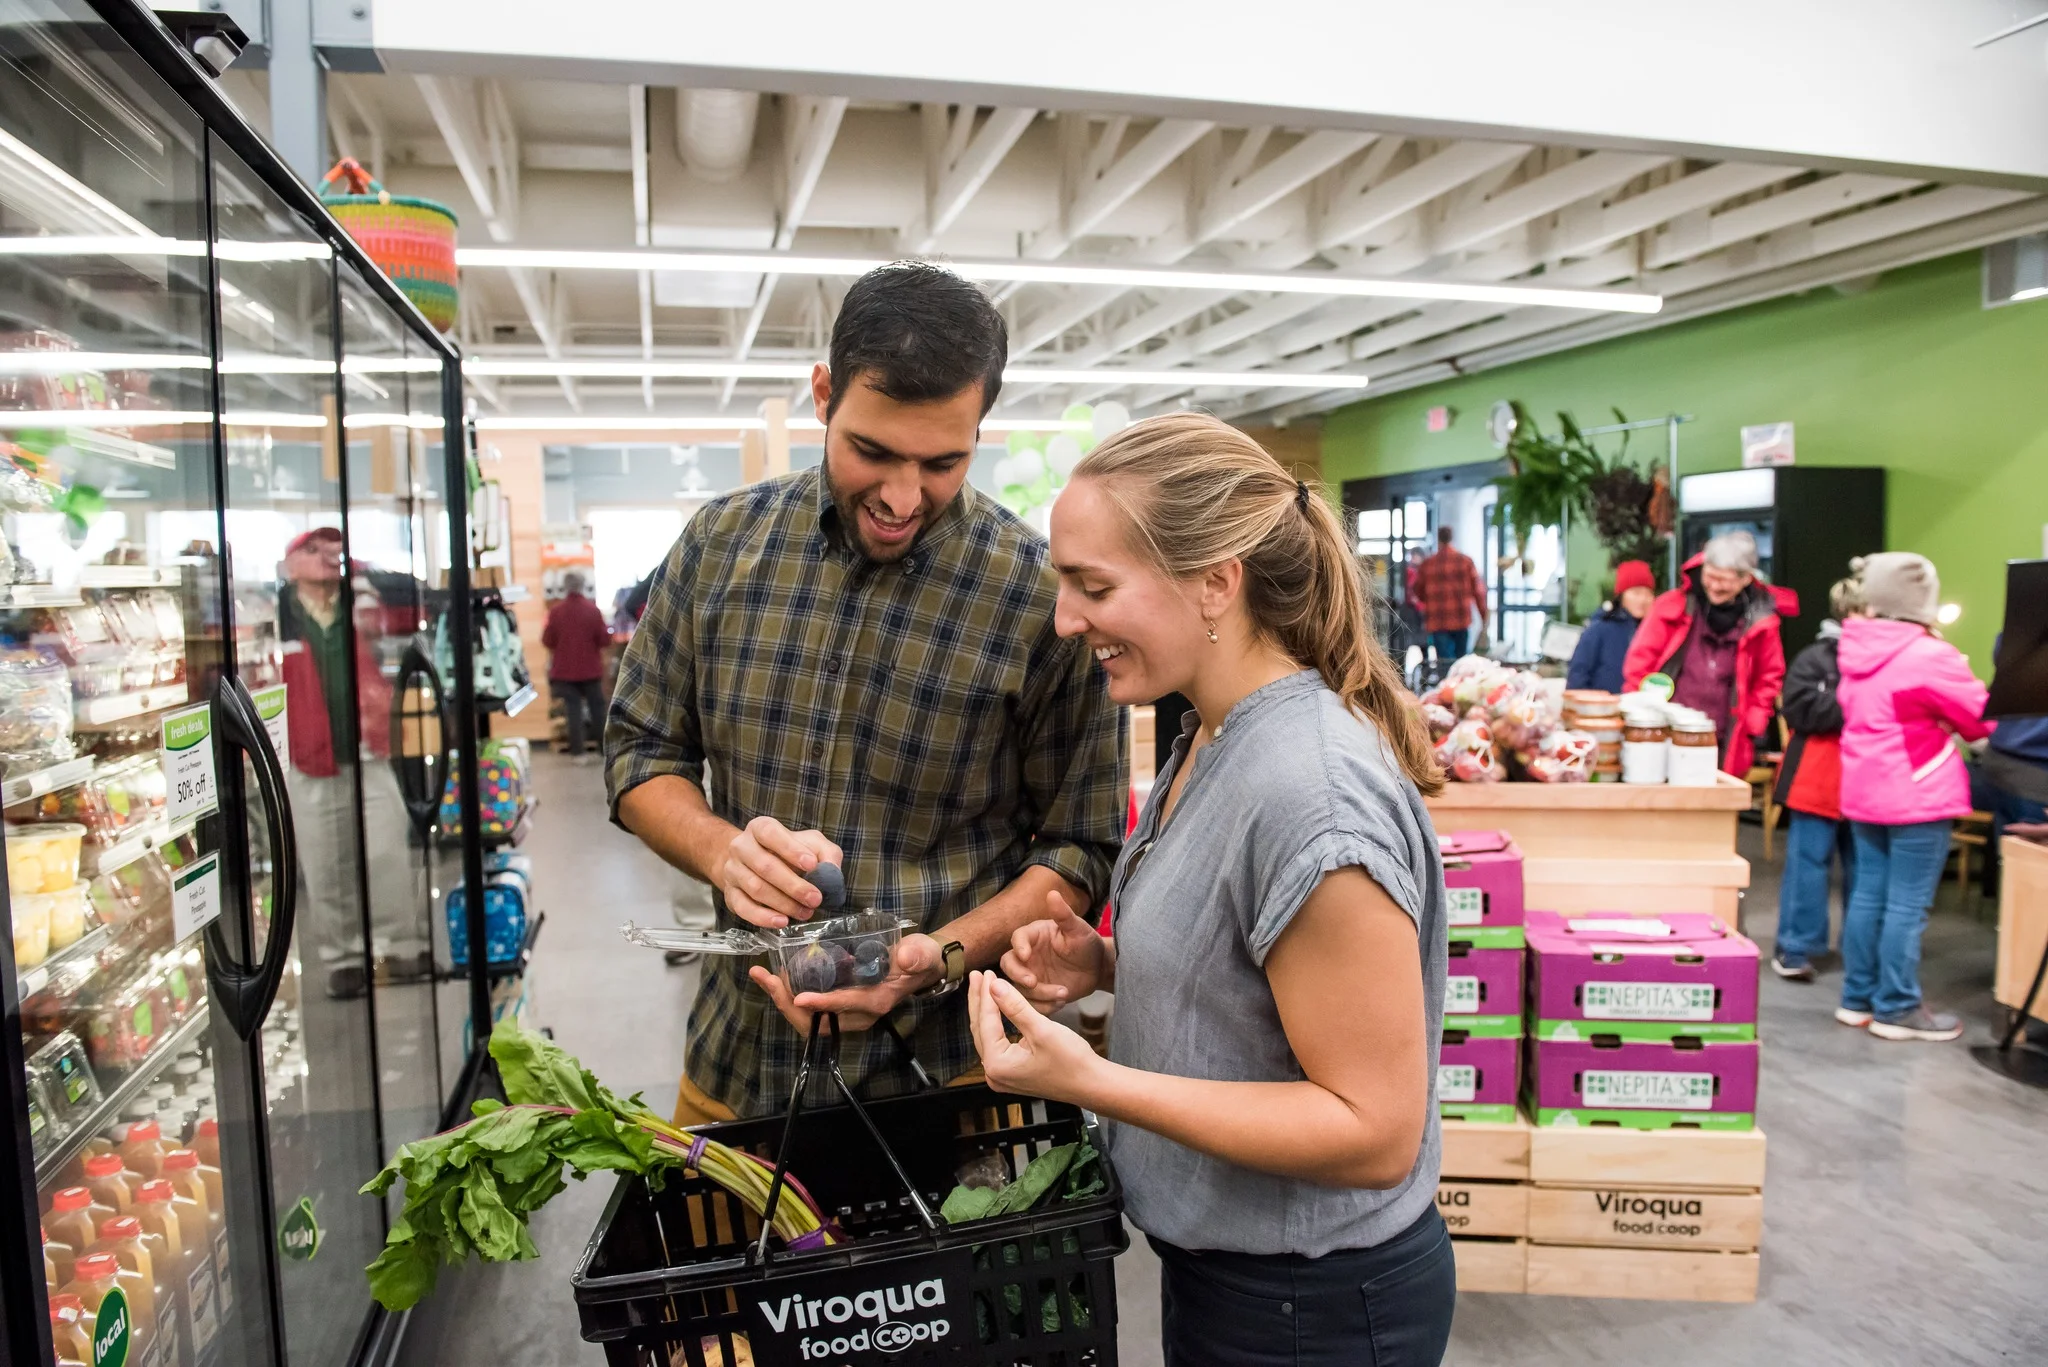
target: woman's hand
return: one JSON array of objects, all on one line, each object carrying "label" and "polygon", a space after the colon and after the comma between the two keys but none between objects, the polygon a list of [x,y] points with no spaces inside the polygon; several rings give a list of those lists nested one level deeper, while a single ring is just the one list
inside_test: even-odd
[{"label": "woman's hand", "polygon": [[[978,971],[969,974],[968,1001],[972,1033],[989,1084],[994,1090],[1087,1105],[1095,1076],[1107,1065],[1076,1032],[1038,1013],[1019,991],[992,972]],[[1015,1025],[1022,1038],[1012,1042],[1005,1031],[1005,1020]]]},{"label": "woman's hand", "polygon": [[1047,1015],[1103,986],[1109,967],[1109,949],[1104,937],[1074,912],[1058,893],[1047,893],[1048,917],[1025,925],[1013,932],[1011,946],[999,962],[1003,973],[1030,1004]]}]

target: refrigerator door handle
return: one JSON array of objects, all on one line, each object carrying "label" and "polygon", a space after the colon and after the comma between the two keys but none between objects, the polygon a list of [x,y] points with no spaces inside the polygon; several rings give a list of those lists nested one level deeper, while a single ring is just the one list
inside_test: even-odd
[{"label": "refrigerator door handle", "polygon": [[[443,682],[420,635],[415,635],[408,644],[401,661],[394,697],[401,737],[410,715],[404,710],[414,679],[424,679],[434,698],[434,716],[438,727],[440,752],[438,758],[446,758],[448,739],[453,733]],[[439,790],[429,791],[426,783],[420,782],[416,793],[410,766],[400,758],[396,763],[403,799],[417,833],[425,840],[439,813],[442,794]],[[451,767],[443,763],[429,769],[430,773],[445,776]]]},{"label": "refrigerator door handle", "polygon": [[245,685],[236,677],[222,677],[214,695],[215,719],[225,743],[249,756],[262,796],[271,857],[273,904],[269,931],[261,963],[252,966],[241,963],[231,954],[222,923],[218,918],[206,931],[213,1002],[239,1038],[250,1041],[259,1032],[286,971],[294,926],[299,878],[295,832],[281,764]]}]

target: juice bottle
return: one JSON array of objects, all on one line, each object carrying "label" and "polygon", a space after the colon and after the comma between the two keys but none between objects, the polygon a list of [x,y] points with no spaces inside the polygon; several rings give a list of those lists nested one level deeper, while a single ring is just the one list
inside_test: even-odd
[{"label": "juice bottle", "polygon": [[129,1168],[146,1179],[161,1176],[162,1157],[165,1151],[160,1128],[152,1112],[152,1118],[134,1121],[129,1125],[126,1138],[118,1151]]},{"label": "juice bottle", "polygon": [[203,1163],[218,1169],[220,1160],[217,1118],[204,1112],[193,1130],[191,1148],[198,1153]]},{"label": "juice bottle", "polygon": [[185,1234],[186,1241],[198,1243],[201,1248],[211,1247],[218,1308],[223,1317],[233,1306],[233,1290],[224,1207],[220,1200],[219,1171],[201,1162],[197,1153],[189,1149],[172,1149],[165,1154],[165,1175],[176,1191],[174,1207],[182,1231],[203,1231]]},{"label": "juice bottle", "polygon": [[156,1270],[154,1253],[146,1243],[140,1221],[130,1215],[107,1221],[103,1224],[100,1239],[87,1257],[103,1254],[113,1256],[120,1266],[119,1283],[136,1307],[138,1320],[154,1323],[158,1317],[160,1287]]},{"label": "juice bottle", "polygon": [[91,1191],[80,1186],[61,1189],[54,1194],[52,1209],[45,1217],[44,1228],[52,1243],[66,1246],[76,1253],[87,1249],[97,1238],[98,1225],[103,1219],[112,1218],[118,1213],[109,1207],[96,1206]]},{"label": "juice bottle", "polygon": [[98,1323],[98,1313],[107,1297],[118,1287],[126,1296],[132,1343],[129,1361],[141,1361],[150,1344],[154,1328],[153,1320],[146,1315],[130,1289],[130,1275],[113,1254],[97,1253],[80,1257],[77,1262],[73,1281],[63,1289],[63,1294],[77,1297],[94,1319],[92,1331],[96,1339],[115,1326]]},{"label": "juice bottle", "polygon": [[48,1231],[43,1230],[43,1243],[46,1283],[52,1294],[71,1279],[76,1252],[69,1244],[51,1240]]},{"label": "juice bottle", "polygon": [[180,1361],[193,1362],[209,1348],[219,1328],[212,1258],[204,1217],[193,1202],[186,1200],[181,1221],[176,1188],[167,1178],[148,1181],[138,1190],[136,1211],[146,1230],[155,1230],[172,1250],[171,1259],[175,1272],[164,1277],[173,1286],[183,1337]]},{"label": "juice bottle", "polygon": [[49,1314],[57,1364],[61,1367],[87,1367],[93,1361],[91,1318],[82,1300],[76,1295],[52,1294]]},{"label": "juice bottle", "polygon": [[138,1174],[132,1172],[119,1154],[111,1153],[89,1157],[84,1164],[85,1186],[91,1191],[97,1204],[111,1208],[116,1214],[126,1214],[133,1202],[133,1190],[140,1180]]}]

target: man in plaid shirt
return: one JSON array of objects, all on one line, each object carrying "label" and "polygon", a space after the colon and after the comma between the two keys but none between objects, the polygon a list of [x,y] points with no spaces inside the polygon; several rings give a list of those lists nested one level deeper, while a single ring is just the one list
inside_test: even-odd
[{"label": "man in plaid shirt", "polygon": [[1056,580],[1043,539],[965,481],[982,420],[996,399],[1008,350],[1003,320],[975,286],[937,267],[903,262],[871,272],[850,289],[834,328],[829,363],[812,374],[814,405],[827,422],[824,465],[739,490],[709,503],[690,523],[653,582],[646,611],[623,660],[604,742],[612,817],[676,867],[713,885],[721,923],[779,927],[810,916],[822,899],[802,875],[822,861],[841,865],[851,909],[873,907],[913,919],[882,985],[794,997],[766,967],[709,955],[690,1018],[678,1124],[769,1112],[786,1104],[813,1011],[835,1010],[848,1031],[841,1066],[865,1095],[886,1096],[916,1087],[895,1043],[871,1025],[893,1013],[924,1067],[947,1080],[975,1065],[962,984],[967,969],[994,966],[1018,926],[1047,915],[1051,898],[1084,915],[1101,904],[1125,823],[1128,778],[1121,716],[1085,643],[1055,635]]},{"label": "man in plaid shirt", "polygon": [[1488,621],[1487,595],[1474,561],[1454,548],[1452,527],[1445,525],[1438,530],[1439,550],[1421,561],[1410,578],[1413,601],[1422,616],[1430,650],[1446,663],[1466,654],[1469,647],[1472,611],[1477,609],[1482,637]]}]

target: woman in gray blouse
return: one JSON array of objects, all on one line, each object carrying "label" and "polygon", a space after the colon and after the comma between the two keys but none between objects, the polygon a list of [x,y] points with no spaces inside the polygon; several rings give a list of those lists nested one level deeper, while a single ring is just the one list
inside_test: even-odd
[{"label": "woman in gray blouse", "polygon": [[[969,997],[978,1046],[993,1087],[1077,1103],[1102,1115],[1132,1220],[1162,1258],[1166,1364],[1437,1364],[1445,1348],[1456,1293],[1452,1248],[1435,1204],[1440,1146],[1435,1087],[1447,960],[1441,859],[1421,797],[1443,782],[1393,668],[1367,629],[1363,589],[1336,513],[1252,440],[1213,418],[1191,414],[1150,419],[1105,442],[1082,462],[1052,512],[1052,557],[1060,577],[1057,628],[1094,649],[1121,704],[1183,692],[1195,706],[1115,871],[1115,940],[1102,937],[1055,898],[1047,918],[1018,931],[997,975],[974,974]],[[1043,1013],[1101,987],[1118,996],[1108,1061]]]}]

